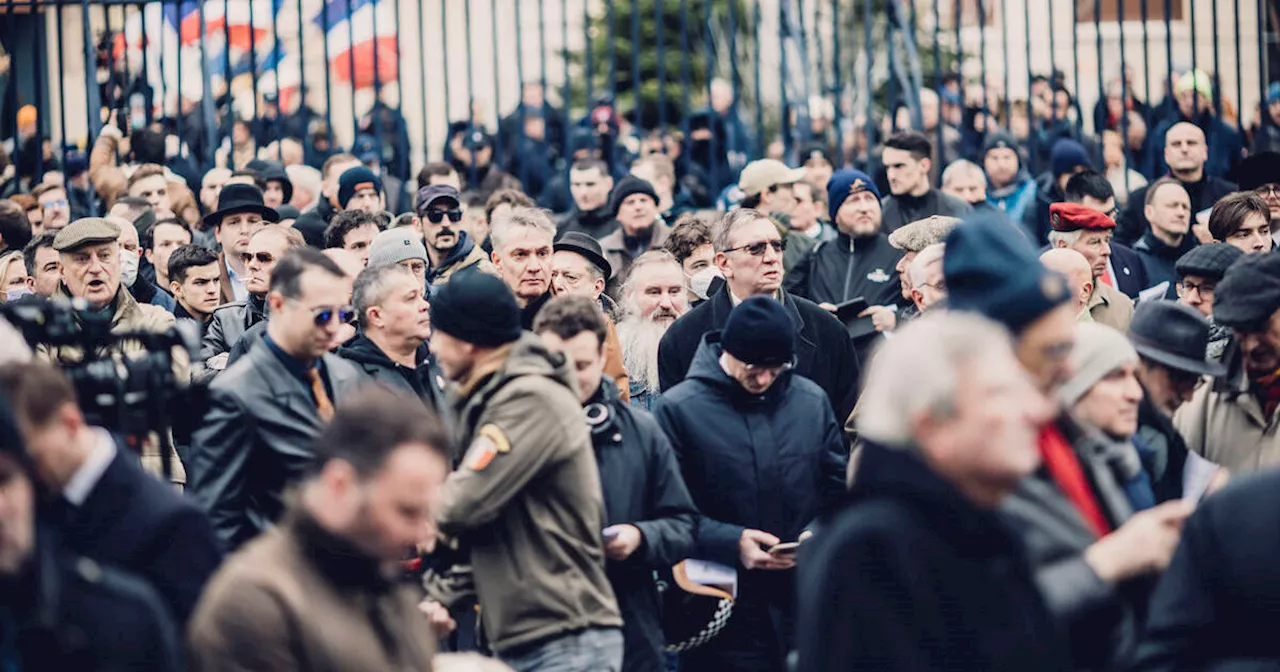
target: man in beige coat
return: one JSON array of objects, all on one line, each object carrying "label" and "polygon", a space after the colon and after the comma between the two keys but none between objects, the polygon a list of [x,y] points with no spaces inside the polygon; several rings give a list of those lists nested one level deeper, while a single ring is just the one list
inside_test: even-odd
[{"label": "man in beige coat", "polygon": [[188,626],[191,669],[206,672],[245,670],[431,670],[437,633],[428,617],[418,610],[416,592],[397,583],[399,557],[419,540],[430,521],[430,507],[447,473],[447,438],[440,420],[417,400],[377,387],[367,388],[339,403],[334,418],[314,443],[315,460],[291,499],[282,522],[233,555],[210,581]]},{"label": "man in beige coat", "polygon": [[1049,242],[1051,248],[1065,248],[1075,250],[1085,257],[1092,270],[1093,290],[1086,306],[1094,321],[1125,332],[1131,320],[1134,308],[1133,301],[1116,288],[1106,283],[1107,267],[1111,254],[1110,241],[1116,224],[1109,216],[1081,204],[1069,203],[1055,203],[1050,206],[1050,225]]},{"label": "man in beige coat", "polygon": [[1280,256],[1274,252],[1244,256],[1230,267],[1215,290],[1213,316],[1215,323],[1228,327],[1233,331],[1233,345],[1223,357],[1228,369],[1226,377],[1203,382],[1196,390],[1191,400],[1180,408],[1175,417],[1175,425],[1186,441],[1189,449],[1237,474],[1249,472],[1280,463]]}]

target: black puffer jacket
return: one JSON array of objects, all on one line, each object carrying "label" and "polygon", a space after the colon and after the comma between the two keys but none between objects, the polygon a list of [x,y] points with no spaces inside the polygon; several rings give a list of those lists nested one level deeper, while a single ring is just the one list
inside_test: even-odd
[{"label": "black puffer jacket", "polygon": [[704,338],[685,381],[664,392],[654,411],[680,460],[682,471],[700,513],[692,556],[737,568],[740,588],[731,620],[717,637],[701,647],[682,654],[682,670],[783,670],[782,660],[790,645],[795,599],[795,577],[792,571],[745,570],[739,560],[739,540],[744,528],[764,530],[784,541],[794,541],[823,509],[839,501],[845,489],[846,452],[835,417],[820,387],[791,371],[783,373],[764,394],[752,395],[724,371],[719,362],[721,351],[718,332]]}]

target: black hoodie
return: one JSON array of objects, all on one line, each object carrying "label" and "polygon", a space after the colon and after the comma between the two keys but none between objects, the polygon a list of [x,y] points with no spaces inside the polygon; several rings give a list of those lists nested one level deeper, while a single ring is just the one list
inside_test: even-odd
[{"label": "black hoodie", "polygon": [[575,231],[581,232],[591,236],[598,240],[612,233],[620,226],[614,218],[611,209],[606,205],[588,212],[584,212],[576,208],[560,221],[556,235],[557,239],[568,232]]},{"label": "black hoodie", "polygon": [[412,369],[396,363],[365,335],[361,335],[337,350],[337,355],[352,362],[368,379],[397,391],[412,393],[433,409],[440,411],[446,408],[444,397],[444,378],[442,372],[435,366],[425,343],[418,348],[415,357],[416,366]]}]

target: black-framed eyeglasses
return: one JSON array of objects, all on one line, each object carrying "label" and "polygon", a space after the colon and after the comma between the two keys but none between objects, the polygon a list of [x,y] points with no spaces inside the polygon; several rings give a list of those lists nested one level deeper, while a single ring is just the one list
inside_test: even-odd
[{"label": "black-framed eyeglasses", "polygon": [[1280,183],[1268,183],[1255,188],[1253,191],[1256,195],[1265,197],[1269,196],[1276,197],[1280,197]]},{"label": "black-framed eyeglasses", "polygon": [[1179,282],[1175,285],[1179,295],[1189,294],[1192,291],[1196,291],[1201,297],[1214,295],[1216,288],[1216,284],[1203,283],[1199,284],[1184,282]]},{"label": "black-framed eyeglasses", "polygon": [[319,327],[328,326],[336,315],[339,322],[345,324],[351,323],[355,317],[355,311],[353,307],[349,306],[334,307],[330,306],[312,309],[313,317],[315,325]]},{"label": "black-framed eyeglasses", "polygon": [[777,240],[761,241],[727,249],[725,252],[731,252],[743,250],[752,256],[763,256],[767,248],[777,253],[782,253],[786,248],[786,239]]},{"label": "black-framed eyeglasses", "polygon": [[445,210],[428,210],[425,214],[426,219],[433,224],[439,224],[447,214],[450,222],[455,223],[459,222],[462,218],[463,214],[462,210],[458,209]]},{"label": "black-framed eyeglasses", "polygon": [[275,257],[271,254],[266,252],[250,253],[244,252],[239,255],[241,262],[246,264],[256,259],[260,264],[269,264],[275,261]]}]

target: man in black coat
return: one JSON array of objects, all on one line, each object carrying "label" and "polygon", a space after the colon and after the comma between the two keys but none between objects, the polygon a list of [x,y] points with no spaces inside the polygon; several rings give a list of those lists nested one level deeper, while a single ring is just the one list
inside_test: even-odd
[{"label": "man in black coat", "polygon": [[605,162],[598,159],[587,159],[574,162],[569,171],[570,190],[574,203],[574,209],[560,220],[556,237],[572,231],[582,232],[599,239],[609,235],[619,227],[610,207],[610,193],[614,185],[614,181]]},{"label": "man in black coat", "polygon": [[933,143],[928,137],[917,131],[905,131],[888,138],[884,144],[882,159],[884,165],[891,194],[884,199],[882,228],[887,235],[912,222],[935,215],[963,217],[972,211],[971,206],[963,200],[942,192],[931,185]]},{"label": "man in black coat", "polygon": [[901,295],[897,265],[902,256],[901,252],[889,244],[887,235],[881,231],[881,208],[878,190],[870,177],[858,170],[844,169],[834,174],[828,184],[828,204],[831,220],[839,231],[835,241],[820,242],[795,265],[784,281],[784,290],[829,308],[857,297],[864,298],[870,306],[885,310],[900,303]]},{"label": "man in black coat", "polygon": [[221,372],[229,365],[227,355],[245,333],[253,326],[265,320],[267,311],[266,303],[271,271],[288,250],[303,244],[294,233],[291,237],[287,229],[276,227],[263,227],[251,237],[247,253],[245,286],[248,293],[247,300],[228,303],[215,309],[205,329],[201,347],[201,360],[208,369]]},{"label": "man in black coat", "polygon": [[[1208,174],[1204,168],[1210,154],[1204,132],[1192,123],[1179,123],[1170,128],[1164,139],[1163,150],[1164,160],[1169,169],[1168,176],[1181,183],[1190,198],[1193,223],[1197,214],[1212,208],[1217,201],[1238,189],[1235,183]],[[1124,211],[1117,222],[1116,241],[1126,245],[1133,245],[1142,237],[1150,225],[1145,211],[1146,196],[1152,185],[1148,185],[1130,192]]]},{"label": "man in black coat", "polygon": [[209,388],[210,405],[196,434],[189,468],[189,492],[209,514],[225,548],[235,549],[272,524],[284,511],[283,492],[303,471],[312,458],[310,446],[322,423],[333,415],[334,406],[359,383],[360,375],[349,362],[326,352],[342,323],[353,312],[346,304],[352,286],[340,267],[328,257],[308,247],[286,253],[273,270],[268,303],[272,316],[263,341],[213,381]]},{"label": "man in black coat", "polygon": [[1220,377],[1226,374],[1226,368],[1207,353],[1211,330],[1209,321],[1194,308],[1170,301],[1149,301],[1137,307],[1129,328],[1129,337],[1140,359],[1136,374],[1143,390],[1143,399],[1139,407],[1138,428],[1134,441],[1139,447],[1143,465],[1149,476],[1157,503],[1186,497],[1195,498],[1201,493],[1183,492],[1187,473],[1209,474],[1220,468],[1187,448],[1186,442],[1172,422],[1173,415],[1194,393],[1203,376]]},{"label": "man in black coat", "polygon": [[438,412],[445,409],[442,374],[434,370],[426,342],[430,334],[429,304],[425,298],[423,285],[411,271],[397,264],[368,267],[358,275],[354,283],[353,302],[361,333],[350,343],[336,351],[339,356],[353,363],[368,380],[416,397]]},{"label": "man in black coat", "polygon": [[[1039,422],[1048,418],[1050,406],[1019,369],[1008,333],[995,324],[970,314],[944,313],[914,320],[884,344],[873,361],[858,418],[859,435],[866,440],[845,505],[824,520],[799,552],[798,672],[858,670],[930,671],[937,670],[1071,670],[1063,641],[1037,589],[1020,539],[1000,518],[996,509],[1006,494],[1035,469],[1040,459],[1035,440]],[[953,387],[928,382],[941,379],[957,381]]]},{"label": "man in black coat", "polygon": [[1271,469],[1243,479],[1208,498],[1186,522],[1178,549],[1151,599],[1150,613],[1134,670],[1151,671],[1198,670],[1275,670],[1280,656],[1280,641],[1272,626],[1280,617],[1280,573],[1274,560],[1280,553],[1280,539],[1274,532],[1280,525],[1280,472]]},{"label": "man in black coat", "polygon": [[715,226],[712,239],[716,250],[715,261],[726,281],[719,292],[675,322],[663,337],[659,346],[660,387],[664,393],[685,378],[705,334],[723,329],[734,306],[753,296],[771,296],[777,298],[792,317],[796,340],[796,373],[815,382],[827,395],[829,403],[839,418],[847,418],[855,403],[858,389],[859,365],[848,331],[832,314],[808,300],[794,296],[782,290],[782,239],[772,221],[760,211],[740,209],[725,215]]},{"label": "man in black coat", "polygon": [[206,514],[172,488],[142,470],[136,452],[119,442],[104,429],[87,425],[77,403],[73,386],[59,370],[43,362],[20,363],[0,367],[0,386],[21,423],[29,451],[49,489],[59,494],[61,541],[68,551],[126,571],[148,582],[160,594],[179,628],[184,627],[205,585],[221,560],[221,549]]},{"label": "man in black coat", "polygon": [[322,191],[313,208],[301,214],[292,226],[302,234],[308,245],[320,249],[324,247],[324,233],[333,217],[341,209],[336,206],[339,188],[339,178],[348,169],[362,166],[358,158],[349,154],[336,154],[325,160],[322,169]]},{"label": "man in black coat", "polygon": [[0,411],[0,530],[0,619],[4,624],[4,646],[0,648],[0,663],[5,669],[20,670],[150,671],[161,672],[183,669],[178,631],[163,602],[148,584],[130,575],[70,552],[60,542],[56,522],[62,517],[56,510],[39,506],[46,492],[37,478],[37,467],[23,446],[16,423],[5,405]]},{"label": "man in black coat", "polygon": [[796,591],[793,554],[774,547],[798,542],[805,530],[823,509],[838,501],[843,492],[847,455],[836,419],[817,384],[792,372],[797,342],[790,312],[767,296],[748,297],[731,312],[723,330],[704,337],[687,379],[664,393],[655,408],[655,416],[670,439],[699,512],[692,556],[736,569],[738,590],[731,619],[714,639],[681,655],[680,669],[734,672],[781,672],[793,641]]},{"label": "man in black coat", "polygon": [[667,437],[650,414],[621,400],[612,379],[604,375],[606,322],[596,303],[587,297],[563,296],[551,300],[537,317],[534,328],[550,350],[569,354],[577,367],[578,391],[591,432],[605,503],[604,551],[607,558],[606,570],[623,617],[624,653],[623,672],[644,672],[665,669],[664,644],[660,602],[653,574],[683,560],[692,548],[696,511]]}]

